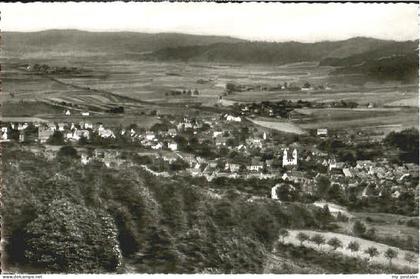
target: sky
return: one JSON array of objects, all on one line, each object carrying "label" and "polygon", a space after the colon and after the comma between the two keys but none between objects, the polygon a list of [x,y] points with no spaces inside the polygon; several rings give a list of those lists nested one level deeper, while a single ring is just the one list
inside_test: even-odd
[{"label": "sky", "polygon": [[82,3],[68,2],[66,3],[6,3],[0,4],[1,17],[0,27],[2,31],[38,31],[50,29],[76,29],[90,31],[128,31],[153,33],[164,32],[173,32],[204,35],[225,35],[249,40],[313,42],[327,40],[341,40],[359,36],[396,40],[413,40],[419,38],[418,21],[418,4],[411,4],[345,3],[312,4],[304,3],[210,3],[206,2],[188,3],[150,2],[146,3],[136,2]]}]

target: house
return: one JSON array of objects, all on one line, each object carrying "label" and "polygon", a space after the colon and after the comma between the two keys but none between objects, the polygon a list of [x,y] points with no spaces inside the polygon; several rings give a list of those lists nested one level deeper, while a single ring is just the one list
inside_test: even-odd
[{"label": "house", "polygon": [[250,139],[246,139],[246,142],[249,146],[257,148],[262,148],[262,143],[261,139],[257,138],[248,138]]},{"label": "house", "polygon": [[292,153],[292,158],[290,158],[288,152],[289,154],[289,150],[287,147],[285,150],[284,148],[283,155],[282,165],[283,167],[288,166],[296,166],[298,158],[297,151],[295,148]]},{"label": "house", "polygon": [[305,176],[305,173],[302,171],[289,171],[287,174],[287,179],[296,183],[304,183],[308,180]]},{"label": "house", "polygon": [[169,136],[173,137],[177,135],[177,133],[176,129],[172,128],[168,129],[168,132],[167,132]]},{"label": "house", "polygon": [[19,142],[24,142],[25,140],[25,133],[23,131],[19,131]]},{"label": "house", "polygon": [[65,130],[66,124],[64,123],[58,123],[57,126],[59,131],[62,132]]},{"label": "house", "polygon": [[332,159],[331,161],[330,159],[329,166],[329,171],[336,170],[340,170],[342,171],[345,165],[344,162],[338,162],[334,159]]},{"label": "house", "polygon": [[25,123],[21,124],[23,123],[18,123],[17,131],[18,129],[18,131],[22,131],[26,129],[28,127],[28,123]]},{"label": "house", "polygon": [[272,159],[268,160],[265,161],[265,162],[268,168],[271,168],[273,166],[274,160]]},{"label": "house", "polygon": [[342,170],[345,176],[345,177],[349,177],[349,178],[353,177],[353,175],[352,171],[348,168],[343,168],[343,170]]},{"label": "house", "polygon": [[38,129],[38,139],[40,143],[43,143],[47,142],[50,137],[54,134],[55,130],[55,125],[54,128],[46,126],[40,126]]},{"label": "house", "polygon": [[253,158],[250,165],[246,168],[251,171],[255,171],[259,172],[259,171],[263,170],[264,166],[262,162],[254,158]]},{"label": "house", "polygon": [[278,200],[279,199],[277,194],[277,190],[280,186],[281,188],[281,184],[276,184],[273,188],[272,186],[271,193],[271,199],[276,200]]},{"label": "house", "polygon": [[70,116],[71,114],[70,110],[66,110],[65,113],[66,116]]},{"label": "house", "polygon": [[398,190],[396,191],[391,195],[393,199],[394,197],[396,199],[400,197],[401,194]]},{"label": "house", "polygon": [[154,133],[150,131],[147,131],[145,135],[145,139],[149,141],[153,141],[156,137]]},{"label": "house", "polygon": [[81,128],[88,129],[93,129],[93,124],[88,122],[84,122],[84,126],[81,126]]},{"label": "house", "polygon": [[81,115],[84,116],[88,116],[91,114],[88,112],[81,112]]},{"label": "house", "polygon": [[226,162],[225,166],[225,170],[227,170],[233,173],[235,173],[239,171],[240,167],[240,165],[239,164]]},{"label": "house", "polygon": [[115,138],[115,136],[112,130],[104,128],[102,124],[101,124],[98,129],[98,133],[100,137],[105,138]]},{"label": "house", "polygon": [[216,137],[222,136],[223,132],[221,131],[214,131],[213,134],[213,138],[218,138]]},{"label": "house", "polygon": [[6,127],[1,127],[1,131],[0,142],[5,142],[9,141],[8,136],[8,128]]},{"label": "house", "polygon": [[368,169],[368,168],[373,166],[373,162],[369,160],[359,160],[357,161],[356,162],[356,168],[361,169]]},{"label": "house", "polygon": [[177,149],[177,143],[173,142],[169,143],[168,144],[168,149],[170,149],[172,151],[176,151]]},{"label": "house", "polygon": [[81,164],[85,165],[89,163],[90,162],[92,158],[91,158],[85,153],[81,153]]},{"label": "house", "polygon": [[317,129],[317,136],[323,137],[328,135],[328,129],[324,128],[319,128],[321,129]]},{"label": "house", "polygon": [[242,144],[241,144],[235,148],[236,150],[241,151],[245,151],[246,150],[246,146]]},{"label": "house", "polygon": [[226,114],[225,117],[226,121],[233,122],[241,122],[241,117],[239,116],[236,117],[232,115],[228,114]]},{"label": "house", "polygon": [[220,136],[216,138],[215,141],[215,145],[218,146],[225,146],[226,144],[226,138],[222,137],[221,138]]},{"label": "house", "polygon": [[84,130],[85,129],[81,130],[77,130],[75,131],[76,135],[79,139],[82,137],[87,138],[85,139],[90,139],[90,132],[88,130]]},{"label": "house", "polygon": [[156,144],[151,146],[151,148],[155,150],[159,150],[163,148],[163,144],[159,142]]}]

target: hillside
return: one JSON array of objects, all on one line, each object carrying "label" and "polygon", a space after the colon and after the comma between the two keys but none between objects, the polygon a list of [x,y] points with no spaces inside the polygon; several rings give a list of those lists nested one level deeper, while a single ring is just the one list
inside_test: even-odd
[{"label": "hillside", "polygon": [[362,38],[358,37],[342,41],[326,41],[314,43],[284,42],[239,42],[234,44],[228,43],[220,43],[208,45],[164,48],[153,53],[152,57],[161,60],[206,61],[211,62],[226,62],[249,63],[274,64],[283,64],[307,61],[322,61],[326,58],[334,60],[355,55],[362,55],[366,52],[400,43],[390,41],[386,41],[369,38]]},{"label": "hillside", "polygon": [[218,36],[206,36],[171,33],[158,33],[154,34],[131,32],[90,32],[75,30],[47,30],[38,32],[2,32],[2,46],[6,53],[13,54],[37,52],[57,52],[66,53],[70,52],[75,54],[88,52],[103,53],[114,55],[118,55],[154,51],[161,48],[195,45],[201,45],[212,44],[221,42],[228,43],[234,43],[241,40],[228,37]]},{"label": "hillside", "polygon": [[364,80],[388,81],[392,80],[407,83],[416,82],[418,73],[418,41],[399,42],[378,40],[370,38],[353,38],[345,41],[309,43],[288,42],[282,43],[256,42],[220,43],[209,45],[178,47],[161,49],[148,56],[150,59],[167,60],[218,62],[279,65],[291,63],[312,61],[319,62],[319,66],[333,66],[339,68],[331,72],[331,76],[346,75],[352,78],[358,77]]},{"label": "hillside", "polygon": [[405,82],[417,82],[418,78],[418,41],[409,41],[407,42],[396,42],[392,44],[388,44],[379,48],[361,53],[342,58],[329,58],[323,59],[320,63],[321,66],[332,66],[341,67],[330,73],[333,75],[362,75],[367,78],[381,81],[394,80]]},{"label": "hillside", "polygon": [[259,64],[280,65],[307,61],[318,62],[320,66],[328,66],[339,67],[331,73],[331,77],[361,78],[365,80],[377,80],[381,81],[394,80],[404,82],[416,82],[418,69],[418,41],[408,41],[404,42],[388,41],[371,38],[357,37],[341,41],[325,41],[313,43],[287,42],[269,42],[247,41],[229,37],[192,35],[175,33],[160,33],[154,34],[130,32],[90,32],[75,30],[49,30],[37,32],[3,32],[3,54],[7,57],[33,58],[70,57],[100,56],[110,58],[136,60],[199,62]]}]

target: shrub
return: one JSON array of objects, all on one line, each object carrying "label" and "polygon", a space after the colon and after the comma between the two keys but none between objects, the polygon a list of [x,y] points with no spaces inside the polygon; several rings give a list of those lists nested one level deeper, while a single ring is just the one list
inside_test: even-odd
[{"label": "shrub", "polygon": [[325,244],[325,238],[320,234],[314,234],[316,235],[312,236],[310,240],[315,243],[318,247],[323,244]]},{"label": "shrub", "polygon": [[301,232],[299,232],[296,237],[300,242],[300,245],[303,246],[303,243],[311,238],[305,233]]},{"label": "shrub", "polygon": [[390,267],[392,264],[392,260],[398,256],[398,252],[390,248],[388,249],[384,252],[385,259],[386,257],[389,261]]},{"label": "shrub", "polygon": [[352,230],[353,232],[356,236],[362,236],[366,231],[366,227],[363,223],[358,220],[354,223]]},{"label": "shrub", "polygon": [[341,247],[343,247],[342,242],[336,237],[334,237],[330,239],[330,240],[326,243],[334,249],[332,250],[335,250]]},{"label": "shrub", "polygon": [[355,241],[352,241],[348,244],[347,249],[352,251],[353,253],[359,251],[360,247],[359,243]]},{"label": "shrub", "polygon": [[109,272],[115,271],[120,264],[121,258],[117,238],[117,231],[112,219],[106,213],[97,213],[82,206],[75,204],[64,199],[54,201],[42,210],[36,219],[35,219],[26,226],[26,237],[25,241],[28,247],[25,253],[26,258],[30,262],[46,269],[57,272],[74,273]]},{"label": "shrub", "polygon": [[364,253],[369,255],[370,259],[371,258],[375,257],[379,255],[379,250],[378,252],[377,248],[372,246],[372,247],[367,248],[364,252]]}]

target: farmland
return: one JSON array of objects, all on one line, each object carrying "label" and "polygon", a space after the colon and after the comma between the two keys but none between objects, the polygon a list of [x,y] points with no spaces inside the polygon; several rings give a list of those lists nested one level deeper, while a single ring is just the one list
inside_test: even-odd
[{"label": "farmland", "polygon": [[[226,83],[232,82],[254,86],[263,85],[275,86],[285,81],[299,83],[307,81],[316,84],[332,84],[330,90],[317,90],[312,92],[294,91],[261,91],[253,90],[234,93],[224,97],[221,104],[227,108],[236,102],[274,101],[285,99],[294,101],[299,100],[322,102],[347,100],[357,102],[363,106],[371,102],[382,109],[361,110],[357,109],[304,109],[299,112],[309,116],[305,121],[273,124],[283,126],[282,131],[302,133],[305,129],[322,128],[334,128],[349,127],[380,130],[386,133],[390,131],[418,125],[418,115],[416,86],[404,85],[393,83],[378,84],[368,83],[362,86],[346,83],[335,85],[330,83],[329,73],[334,67],[319,66],[315,63],[298,63],[278,66],[268,65],[248,65],[205,63],[161,62],[115,59],[100,56],[90,57],[68,57],[64,60],[55,58],[43,59],[26,55],[26,59],[14,58],[6,59],[3,76],[3,116],[34,116],[38,114],[57,117],[66,109],[77,111],[87,110],[101,114],[114,106],[124,106],[125,112],[124,118],[131,118],[143,113],[148,114],[152,110],[159,110],[163,112],[180,113],[188,107],[197,106],[213,108],[219,104],[219,96],[223,96]],[[65,66],[71,65],[88,73],[77,75],[42,75],[29,72],[22,66],[23,64],[48,63],[48,65]],[[199,90],[199,95],[193,96],[183,94],[174,96],[169,93],[175,90],[195,90]],[[38,102],[37,109],[28,108],[28,102]],[[273,123],[266,124],[271,127]]]}]

